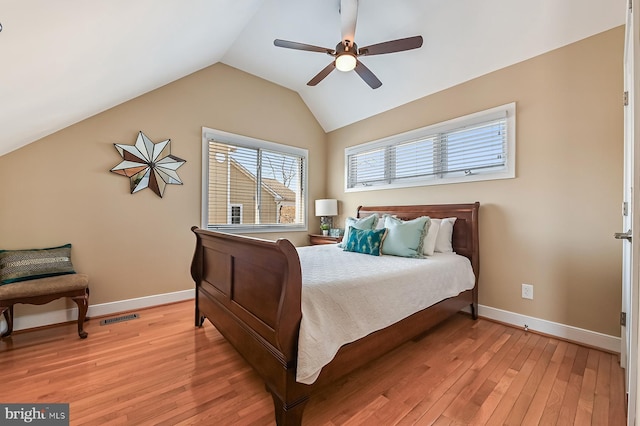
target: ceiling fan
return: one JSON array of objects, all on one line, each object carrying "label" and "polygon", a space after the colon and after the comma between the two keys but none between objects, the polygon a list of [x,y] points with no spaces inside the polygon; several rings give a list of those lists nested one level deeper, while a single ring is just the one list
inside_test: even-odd
[{"label": "ceiling fan", "polygon": [[331,73],[335,68],[345,72],[353,70],[373,89],[380,87],[383,83],[357,58],[361,56],[369,56],[404,51],[418,48],[422,46],[423,42],[422,36],[416,36],[388,41],[359,48],[354,41],[358,6],[358,0],[342,0],[340,9],[342,40],[337,44],[335,49],[331,49],[297,42],[278,39],[274,40],[274,45],[278,47],[315,52],[326,53],[336,59],[323,69],[306,84],[310,86],[315,86]]}]

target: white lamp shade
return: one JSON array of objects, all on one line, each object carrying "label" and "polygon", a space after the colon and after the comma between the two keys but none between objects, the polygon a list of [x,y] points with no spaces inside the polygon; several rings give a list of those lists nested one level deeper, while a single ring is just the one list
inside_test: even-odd
[{"label": "white lamp shade", "polygon": [[336,216],[338,213],[338,207],[336,199],[321,199],[315,201],[315,216]]}]

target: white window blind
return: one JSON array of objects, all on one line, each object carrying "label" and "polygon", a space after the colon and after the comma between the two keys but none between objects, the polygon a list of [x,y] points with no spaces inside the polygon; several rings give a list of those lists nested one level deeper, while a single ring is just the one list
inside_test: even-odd
[{"label": "white window blind", "polygon": [[349,148],[345,151],[346,177],[346,190],[351,191],[434,184],[514,177],[515,173],[515,103],[485,111],[376,141]]},{"label": "white window blind", "polygon": [[306,210],[305,181],[307,154],[305,150],[212,130],[207,128],[203,133],[203,189],[203,227],[234,232],[252,232],[297,229],[306,229]]}]

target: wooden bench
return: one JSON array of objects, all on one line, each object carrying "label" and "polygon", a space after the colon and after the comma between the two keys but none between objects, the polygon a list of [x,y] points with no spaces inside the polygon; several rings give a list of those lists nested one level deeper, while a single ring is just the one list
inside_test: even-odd
[{"label": "wooden bench", "polygon": [[88,284],[89,279],[87,275],[75,273],[50,277],[33,279],[0,286],[0,311],[6,320],[8,328],[0,337],[1,338],[9,337],[13,331],[13,306],[18,303],[27,304],[42,305],[63,297],[70,297],[78,305],[78,315],[77,324],[79,337],[83,339],[89,334],[83,330],[83,325],[87,315],[89,291]]}]

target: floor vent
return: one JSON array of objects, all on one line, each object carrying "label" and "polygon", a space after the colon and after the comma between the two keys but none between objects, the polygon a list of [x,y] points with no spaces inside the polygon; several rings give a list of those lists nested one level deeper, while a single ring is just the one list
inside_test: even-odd
[{"label": "floor vent", "polygon": [[133,314],[129,314],[111,318],[101,320],[99,325],[107,325],[115,323],[120,322],[131,320],[139,318],[139,314],[135,313]]}]

